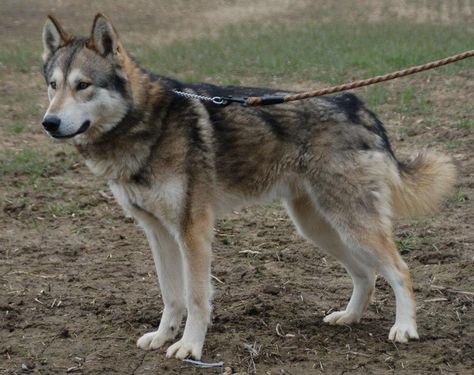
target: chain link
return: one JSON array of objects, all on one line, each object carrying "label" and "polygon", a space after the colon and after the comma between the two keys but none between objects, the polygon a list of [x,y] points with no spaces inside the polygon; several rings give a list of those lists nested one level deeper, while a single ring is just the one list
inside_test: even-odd
[{"label": "chain link", "polygon": [[227,104],[227,100],[222,97],[217,96],[213,97],[190,93],[176,90],[172,90],[173,92],[179,96],[194,99],[206,101],[209,101],[217,105],[222,105]]}]

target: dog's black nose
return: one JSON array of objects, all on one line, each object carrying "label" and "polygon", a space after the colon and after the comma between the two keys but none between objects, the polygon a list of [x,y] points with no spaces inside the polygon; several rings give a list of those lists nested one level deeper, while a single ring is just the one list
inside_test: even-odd
[{"label": "dog's black nose", "polygon": [[47,131],[49,132],[53,132],[57,131],[60,125],[61,121],[62,120],[58,117],[53,115],[47,115],[43,120],[42,124]]}]

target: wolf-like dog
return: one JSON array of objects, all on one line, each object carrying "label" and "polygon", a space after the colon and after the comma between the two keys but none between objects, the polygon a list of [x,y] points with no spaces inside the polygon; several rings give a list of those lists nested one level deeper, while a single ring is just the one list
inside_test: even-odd
[{"label": "wolf-like dog", "polygon": [[167,356],[200,358],[211,315],[211,245],[216,215],[241,205],[271,199],[282,200],[299,233],[338,259],[345,266],[353,281],[353,291],[347,307],[323,317],[325,322],[338,325],[358,323],[372,296],[377,272],[392,286],[396,300],[396,319],[388,338],[401,343],[418,338],[414,295],[409,270],[397,251],[392,232],[392,219],[397,216],[431,212],[449,192],[455,183],[455,168],[448,157],[426,151],[403,163],[396,159],[383,125],[356,96],[348,93],[265,107],[247,107],[234,103],[225,106],[177,95],[175,90],[212,96],[240,96],[285,94],[272,89],[182,83],[172,79],[147,72],[126,51],[115,29],[105,16],[98,14],[94,19],[90,37],[71,37],[53,16],[48,17],[43,30],[44,72],[50,103],[42,123],[46,132],[53,138],[70,140],[93,173],[107,181],[116,199],[128,215],[132,216],[144,230],[152,251],[163,299],[164,308],[158,329],[139,338],[136,345],[144,349],[158,349],[175,338],[186,315],[186,322],[181,339],[167,348]]}]

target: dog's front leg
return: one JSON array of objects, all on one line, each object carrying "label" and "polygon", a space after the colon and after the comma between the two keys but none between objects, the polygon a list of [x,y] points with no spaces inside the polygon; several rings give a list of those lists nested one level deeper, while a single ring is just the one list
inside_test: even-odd
[{"label": "dog's front leg", "polygon": [[210,300],[211,296],[210,271],[211,265],[211,246],[213,221],[212,214],[208,211],[203,210],[196,214],[183,225],[183,231],[181,237],[180,246],[183,258],[184,277],[186,292],[187,314],[187,320],[182,338],[167,349],[167,357],[175,356],[180,359],[188,357],[192,357],[196,359],[200,359],[207,329],[210,322],[211,308]]},{"label": "dog's front leg", "polygon": [[167,342],[174,339],[178,333],[181,322],[185,312],[185,299],[182,258],[178,243],[164,226],[156,220],[146,220],[140,224],[144,229],[151,248],[161,289],[164,307],[158,330],[144,334],[137,342],[137,346],[147,350],[160,348]]}]

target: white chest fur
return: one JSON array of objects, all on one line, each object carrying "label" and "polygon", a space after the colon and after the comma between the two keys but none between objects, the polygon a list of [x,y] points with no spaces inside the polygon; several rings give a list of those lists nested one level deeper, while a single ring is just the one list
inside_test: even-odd
[{"label": "white chest fur", "polygon": [[166,179],[155,180],[152,186],[145,186],[129,183],[121,183],[114,181],[109,181],[109,186],[115,198],[125,211],[127,215],[136,218],[141,224],[143,221],[143,211],[152,215],[166,225],[174,227],[178,226],[185,200],[185,182],[180,178],[174,176]]}]

